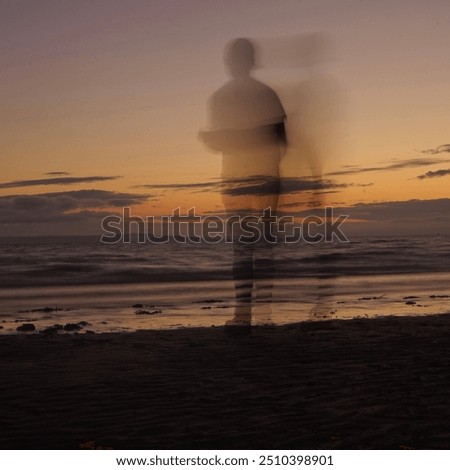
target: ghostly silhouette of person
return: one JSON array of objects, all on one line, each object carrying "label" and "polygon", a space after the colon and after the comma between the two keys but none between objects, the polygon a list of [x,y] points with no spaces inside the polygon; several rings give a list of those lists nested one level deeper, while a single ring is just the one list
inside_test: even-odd
[{"label": "ghostly silhouette of person", "polygon": [[[225,47],[224,61],[231,78],[210,97],[208,104],[209,130],[200,132],[200,138],[213,150],[222,152],[222,199],[229,221],[231,216],[240,216],[239,230],[233,232],[233,275],[235,282],[236,304],[234,318],[226,324],[232,326],[251,326],[252,304],[257,299],[269,311],[274,270],[274,262],[272,248],[273,236],[268,232],[271,226],[267,218],[272,220],[276,214],[279,194],[280,159],[284,155],[286,142],[285,131],[285,112],[278,96],[271,88],[252,77],[251,73],[255,66],[255,48],[249,40],[240,38],[232,41]],[[248,227],[242,218],[248,221],[249,217],[259,218],[259,229],[243,242],[241,235],[248,233]]]},{"label": "ghostly silhouette of person", "polygon": [[[319,188],[322,182],[322,165],[336,156],[339,140],[339,125],[342,109],[342,99],[338,83],[328,71],[327,66],[333,53],[331,40],[327,35],[318,32],[303,35],[299,43],[297,61],[304,75],[304,79],[298,84],[293,102],[296,107],[296,111],[288,116],[291,126],[289,131],[291,150],[298,156],[298,160],[306,161]],[[313,246],[315,254],[321,258],[321,265],[318,275],[318,284],[316,300],[311,310],[310,315],[312,319],[322,318],[330,318],[334,311],[332,303],[335,288],[336,266],[334,262],[336,258],[327,255],[327,243],[323,242]],[[326,195],[319,189],[313,192],[312,197],[309,203],[312,208],[326,206]]]}]

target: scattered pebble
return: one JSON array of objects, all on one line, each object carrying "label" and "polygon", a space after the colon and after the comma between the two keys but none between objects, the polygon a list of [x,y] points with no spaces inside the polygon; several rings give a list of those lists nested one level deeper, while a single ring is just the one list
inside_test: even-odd
[{"label": "scattered pebble", "polygon": [[151,311],[147,310],[138,310],[134,313],[137,315],[153,315],[158,314],[162,312],[161,310],[155,310]]},{"label": "scattered pebble", "polygon": [[44,308],[40,309],[31,310],[31,312],[49,313],[52,312],[58,311],[58,309],[57,307],[53,308],[46,306]]},{"label": "scattered pebble", "polygon": [[102,446],[97,444],[96,441],[89,441],[79,444],[79,448],[81,449],[98,450],[110,450],[114,449],[112,447],[108,447]]}]

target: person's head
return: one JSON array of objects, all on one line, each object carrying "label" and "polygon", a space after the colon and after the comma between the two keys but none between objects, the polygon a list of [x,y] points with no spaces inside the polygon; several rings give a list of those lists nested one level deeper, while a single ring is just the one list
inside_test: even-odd
[{"label": "person's head", "polygon": [[318,32],[314,33],[309,33],[302,36],[301,39],[298,50],[298,59],[301,66],[312,68],[325,64],[332,60],[333,54],[332,42],[329,36],[323,33]]},{"label": "person's head", "polygon": [[255,52],[253,44],[248,39],[242,38],[238,38],[229,42],[225,48],[224,58],[224,62],[231,76],[238,78],[247,77],[255,65]]}]

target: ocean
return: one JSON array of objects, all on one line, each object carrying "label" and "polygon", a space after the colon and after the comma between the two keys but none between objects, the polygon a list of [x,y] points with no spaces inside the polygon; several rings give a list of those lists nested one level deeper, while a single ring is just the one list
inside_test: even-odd
[{"label": "ocean", "polygon": [[[37,332],[56,325],[80,325],[79,332],[135,331],[141,329],[204,326],[220,326],[232,317],[234,304],[234,285],[232,277],[233,251],[231,244],[222,243],[217,245],[169,242],[165,244],[140,243],[102,244],[98,237],[1,238],[0,254],[0,334],[16,333],[17,327],[25,323],[33,324]],[[279,244],[273,248],[276,265],[272,294],[270,320],[267,304],[256,297],[253,320],[255,324],[270,321],[277,324],[301,321],[397,315],[420,315],[450,312],[450,236],[431,237],[355,237],[348,243],[298,244]]]}]

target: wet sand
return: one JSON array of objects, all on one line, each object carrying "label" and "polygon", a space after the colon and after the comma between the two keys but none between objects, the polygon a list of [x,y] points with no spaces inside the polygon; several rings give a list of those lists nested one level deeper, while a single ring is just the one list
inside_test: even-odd
[{"label": "wet sand", "polygon": [[301,323],[276,327],[254,327],[250,336],[229,336],[222,327],[112,334],[22,334],[0,337],[1,378],[0,449],[76,449],[82,447],[104,447],[122,449],[450,449],[450,314],[418,317],[341,320]]}]

